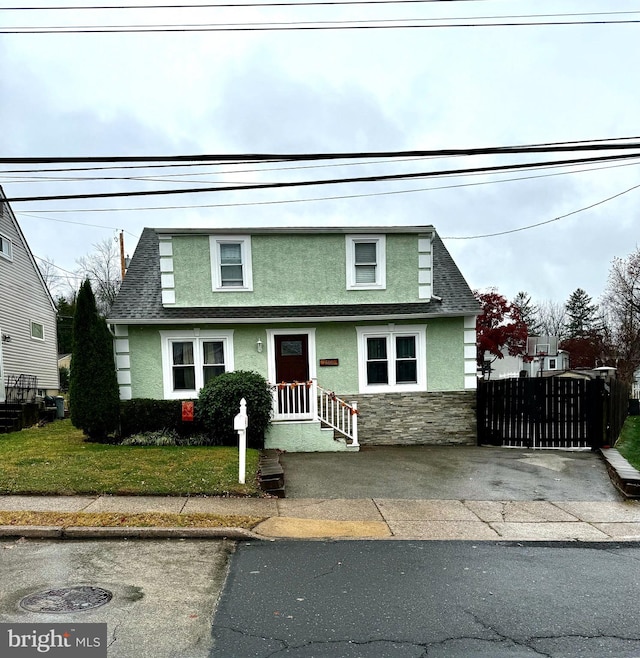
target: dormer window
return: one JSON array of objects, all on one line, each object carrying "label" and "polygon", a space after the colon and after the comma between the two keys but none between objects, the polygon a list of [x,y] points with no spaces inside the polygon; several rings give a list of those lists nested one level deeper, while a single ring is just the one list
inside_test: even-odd
[{"label": "dormer window", "polygon": [[226,236],[222,237],[211,236],[210,243],[213,289],[217,291],[249,291],[253,290],[252,283],[251,242],[250,236]]},{"label": "dormer window", "polygon": [[347,290],[385,289],[386,285],[385,235],[347,235],[346,240],[346,271]]}]

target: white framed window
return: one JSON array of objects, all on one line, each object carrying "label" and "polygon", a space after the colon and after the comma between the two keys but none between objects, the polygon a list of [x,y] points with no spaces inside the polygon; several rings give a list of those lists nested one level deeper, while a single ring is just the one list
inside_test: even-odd
[{"label": "white framed window", "polygon": [[348,290],[386,289],[386,243],[384,235],[346,235],[346,286]]},{"label": "white framed window", "polygon": [[220,374],[233,370],[233,331],[196,330],[161,331],[164,399],[184,399],[197,397],[200,390],[206,383]]},{"label": "white framed window", "polygon": [[555,370],[557,366],[556,365],[556,360],[555,358],[551,358],[550,360],[549,358],[549,370]]},{"label": "white framed window", "polygon": [[45,337],[44,332],[44,328],[43,324],[31,320],[30,325],[30,334],[32,339],[43,341]]},{"label": "white framed window", "polygon": [[0,234],[0,256],[8,260],[13,260],[13,254],[12,243],[11,239],[4,235]]},{"label": "white framed window", "polygon": [[213,289],[217,291],[249,291],[253,290],[252,275],[251,242],[250,236],[210,236],[210,245]]},{"label": "white framed window", "polygon": [[358,347],[359,393],[391,392],[398,391],[426,391],[426,327],[414,325],[400,326],[385,326],[357,327]]}]

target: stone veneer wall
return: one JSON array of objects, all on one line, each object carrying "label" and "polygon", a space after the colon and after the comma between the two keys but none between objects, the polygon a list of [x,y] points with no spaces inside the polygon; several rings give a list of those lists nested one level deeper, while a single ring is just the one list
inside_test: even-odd
[{"label": "stone veneer wall", "polygon": [[465,391],[410,393],[365,394],[345,396],[345,401],[358,401],[358,440],[363,445],[475,445],[477,441],[476,406],[476,390]]}]

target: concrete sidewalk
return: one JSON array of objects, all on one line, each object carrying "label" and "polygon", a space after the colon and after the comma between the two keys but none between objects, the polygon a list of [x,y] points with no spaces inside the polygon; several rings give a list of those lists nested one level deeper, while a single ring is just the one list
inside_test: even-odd
[{"label": "concrete sidewalk", "polygon": [[116,528],[0,526],[0,537],[92,538],[223,537],[242,539],[310,538],[319,539],[408,539],[494,541],[640,541],[640,503],[636,501],[525,501],[425,500],[386,498],[337,499],[284,499],[93,496],[48,497],[44,496],[0,496],[0,511],[26,511],[92,513],[100,512],[193,514],[246,515],[264,518],[252,531],[239,528]]}]

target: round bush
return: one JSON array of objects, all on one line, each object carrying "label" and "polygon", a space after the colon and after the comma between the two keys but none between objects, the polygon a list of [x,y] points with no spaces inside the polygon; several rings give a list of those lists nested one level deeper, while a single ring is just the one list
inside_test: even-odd
[{"label": "round bush", "polygon": [[216,442],[225,445],[236,445],[239,436],[234,429],[234,418],[239,412],[241,399],[245,398],[247,405],[248,424],[247,433],[247,447],[260,449],[264,447],[264,436],[269,427],[272,413],[272,394],[268,383],[260,374],[248,371],[235,371],[221,374],[209,382],[201,389],[196,405],[196,420],[215,437]]}]

